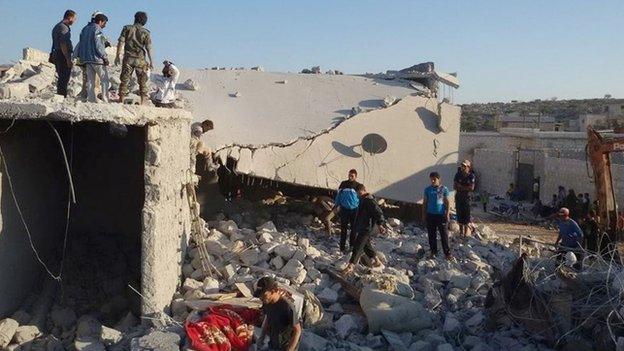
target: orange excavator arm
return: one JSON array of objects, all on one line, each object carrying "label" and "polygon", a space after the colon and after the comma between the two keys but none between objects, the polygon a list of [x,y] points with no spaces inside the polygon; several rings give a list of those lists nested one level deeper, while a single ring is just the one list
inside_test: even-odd
[{"label": "orange excavator arm", "polygon": [[609,138],[605,138],[589,126],[587,130],[588,135],[587,148],[588,155],[593,169],[596,192],[596,196],[598,201],[598,216],[613,244],[616,239],[615,235],[617,228],[617,204],[615,196],[611,166],[611,159],[610,154],[613,152],[624,152],[624,138],[615,139]]}]

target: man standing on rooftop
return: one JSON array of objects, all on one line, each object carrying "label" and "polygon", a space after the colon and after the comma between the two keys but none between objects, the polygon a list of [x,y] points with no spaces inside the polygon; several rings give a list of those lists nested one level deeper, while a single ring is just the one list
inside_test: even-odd
[{"label": "man standing on rooftop", "polygon": [[107,67],[109,63],[105,49],[105,40],[102,31],[106,26],[108,19],[104,14],[100,13],[93,18],[93,21],[86,25],[81,32],[79,48],[77,49],[80,60],[85,66],[87,77],[87,82],[86,86],[87,94],[87,101],[92,102],[96,102],[95,86],[96,76],[99,77],[101,83],[102,99],[104,102],[108,102],[109,81]]},{"label": "man standing on rooftop", "polygon": [[[135,14],[133,25],[127,25],[123,27],[118,43],[115,64],[120,65],[120,57],[122,46],[124,51],[121,71],[119,92],[120,102],[123,103],[124,98],[128,93],[128,84],[133,72],[136,72],[142,104],[147,103],[147,95],[148,71],[153,69],[152,48],[152,43],[150,33],[145,27],[148,18],[145,12],[140,11]],[[146,60],[146,54],[149,61]]]},{"label": "man standing on rooftop", "polygon": [[73,66],[72,59],[73,46],[71,40],[71,31],[70,26],[74,24],[77,19],[76,13],[72,10],[68,10],[64,12],[63,20],[55,25],[52,30],[52,47],[50,55],[50,61],[54,63],[58,77],[57,84],[57,94],[67,97],[67,88],[71,72]]}]

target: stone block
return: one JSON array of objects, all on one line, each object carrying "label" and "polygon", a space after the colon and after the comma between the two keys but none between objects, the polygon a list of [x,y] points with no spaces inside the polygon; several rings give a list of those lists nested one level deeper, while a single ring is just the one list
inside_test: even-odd
[{"label": "stone block", "polygon": [[345,314],[338,319],[334,324],[334,327],[338,336],[342,339],[344,339],[350,334],[357,329],[357,325],[354,317],[348,314]]},{"label": "stone block", "polygon": [[191,278],[186,278],[184,281],[182,288],[186,292],[190,290],[194,290],[202,288],[202,282],[195,280]]},{"label": "stone block", "polygon": [[211,294],[218,293],[220,288],[220,284],[218,280],[212,277],[206,277],[203,282],[202,288],[203,292],[207,294]]},{"label": "stone block", "polygon": [[304,330],[302,333],[301,339],[299,347],[299,351],[325,351],[328,345],[328,341],[324,338],[310,331]]},{"label": "stone block", "polygon": [[13,342],[19,345],[22,345],[33,340],[38,337],[41,336],[41,332],[37,326],[27,325],[23,325],[16,328],[13,338]]},{"label": "stone block", "polygon": [[302,283],[305,279],[307,275],[307,272],[301,262],[293,259],[290,259],[286,264],[281,271],[282,274],[289,279],[294,283],[298,285]]},{"label": "stone block", "polygon": [[290,260],[293,256],[296,253],[297,249],[295,246],[288,244],[280,244],[274,248],[273,252],[277,255],[281,257],[285,260]]},{"label": "stone block", "polygon": [[5,318],[7,319],[0,320],[0,349],[7,347],[13,338],[16,332],[19,325],[15,320],[9,318]]},{"label": "stone block", "polygon": [[0,85],[0,99],[10,99],[8,98],[20,99],[24,98],[28,96],[30,92],[28,84],[23,83],[6,83]]},{"label": "stone block", "polygon": [[429,328],[433,325],[433,319],[430,313],[415,301],[404,297],[369,288],[363,288],[360,297],[360,305],[366,316],[368,321],[369,331],[375,333],[383,329],[396,332],[417,332],[422,329]]},{"label": "stone block", "polygon": [[317,296],[319,300],[323,303],[328,304],[332,304],[336,302],[338,298],[338,293],[334,290],[330,288],[325,288]]},{"label": "stone block", "polygon": [[47,63],[49,59],[49,53],[34,48],[28,47],[27,47],[23,49],[23,54],[22,59],[27,61],[38,62],[45,62]]},{"label": "stone block", "polygon": [[120,343],[123,338],[122,333],[116,329],[104,326],[102,326],[102,330],[101,334],[100,339],[106,346],[110,346]]}]

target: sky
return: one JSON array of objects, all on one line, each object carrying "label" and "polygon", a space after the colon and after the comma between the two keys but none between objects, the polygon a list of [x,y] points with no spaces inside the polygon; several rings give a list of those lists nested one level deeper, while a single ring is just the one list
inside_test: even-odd
[{"label": "sky", "polygon": [[458,73],[461,87],[453,94],[457,103],[544,99],[599,98],[607,94],[624,99],[624,0],[481,1],[353,0],[278,1],[274,0],[206,1],[115,0],[101,1],[79,0],[0,0],[0,64],[21,59],[21,49],[30,46],[48,51],[51,44],[51,29],[69,7],[79,14],[78,22],[72,27],[74,42],[93,11],[100,10],[110,18],[104,34],[116,41],[123,25],[132,24],[135,11],[147,11],[149,18],[146,27],[152,32],[155,58],[160,63],[165,57],[184,68],[264,66],[265,70],[298,72],[302,69],[319,65],[323,70],[336,69],[352,74],[401,69],[420,62],[433,61],[438,70]]}]

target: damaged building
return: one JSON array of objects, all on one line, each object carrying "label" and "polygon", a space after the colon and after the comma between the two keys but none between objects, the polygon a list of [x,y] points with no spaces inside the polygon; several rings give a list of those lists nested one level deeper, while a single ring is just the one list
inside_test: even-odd
[{"label": "damaged building", "polygon": [[460,108],[448,102],[436,87],[442,85],[449,91],[459,86],[456,77],[433,70],[433,63],[404,70],[372,75],[298,74],[264,72],[260,70],[228,70],[224,69],[182,70],[180,81],[190,79],[197,90],[182,90],[181,94],[187,101],[197,123],[207,118],[215,122],[216,132],[205,134],[202,139],[226,165],[228,159],[236,165],[235,172],[260,179],[315,188],[336,189],[350,168],[358,170],[360,179],[375,196],[410,203],[420,202],[430,171],[438,171],[444,179],[451,179],[456,169],[459,138]]},{"label": "damaged building", "polygon": [[[129,311],[146,315],[166,309],[176,288],[189,230],[188,204],[183,185],[189,181],[189,125],[191,117],[189,112],[136,106],[102,105],[33,99],[27,101],[0,101],[0,153],[2,158],[1,183],[0,279],[6,283],[0,290],[0,316],[9,316],[29,300],[29,292],[45,290],[48,302],[42,295],[33,303],[45,305],[58,297],[79,312],[87,313],[107,306],[121,311],[99,311],[113,319],[119,318]],[[143,302],[127,288],[133,286],[144,297]],[[56,280],[61,284],[49,284]]]},{"label": "damaged building", "polygon": [[[304,328],[300,350],[472,349],[547,349],[557,344],[552,339],[534,337],[518,327],[503,324],[506,330],[490,329],[487,301],[495,272],[508,269],[523,249],[536,257],[549,254],[545,246],[519,243],[498,236],[485,226],[479,226],[476,234],[454,248],[457,260],[427,259],[427,233],[415,223],[388,218],[388,234],[374,239],[382,267],[363,267],[347,279],[338,274],[349,258],[338,250],[336,239],[326,235],[317,217],[299,210],[298,198],[282,206],[264,206],[263,201],[230,201],[228,209],[204,222],[196,221],[188,199],[194,184],[191,123],[211,119],[216,128],[202,136],[203,143],[235,175],[307,189],[334,190],[352,167],[359,171],[359,178],[377,197],[411,203],[420,202],[422,189],[429,184],[428,172],[438,171],[449,185],[459,158],[459,108],[451,103],[451,91],[458,86],[456,77],[436,71],[430,62],[403,70],[369,75],[268,73],[258,69],[182,70],[181,81],[192,80],[179,91],[184,109],[169,109],[121,104],[89,104],[77,100],[80,85],[79,72],[74,72],[70,84],[71,97],[65,99],[54,96],[52,68],[33,50],[26,51],[24,60],[6,70],[0,86],[0,127],[1,187],[0,278],[11,283],[0,290],[0,347],[29,349],[116,350],[193,349],[193,339],[183,325],[197,323],[198,314],[219,303],[258,308],[258,301],[250,299],[254,281],[272,274],[284,286],[314,294],[319,310],[315,323]],[[114,87],[118,68],[111,67]]]}]

